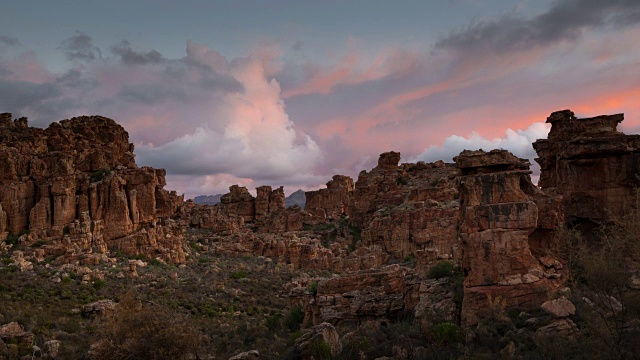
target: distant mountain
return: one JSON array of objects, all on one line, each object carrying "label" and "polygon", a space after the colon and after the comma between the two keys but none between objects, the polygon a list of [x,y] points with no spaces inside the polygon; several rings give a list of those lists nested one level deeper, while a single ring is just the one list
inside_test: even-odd
[{"label": "distant mountain", "polygon": [[224,194],[218,194],[214,195],[204,195],[196,196],[194,199],[195,204],[213,205],[220,203],[221,200],[220,200],[223,195]]},{"label": "distant mountain", "polygon": [[305,207],[306,199],[305,193],[303,190],[299,189],[298,190],[291,194],[287,197],[285,199],[285,205],[287,208],[292,206],[297,205],[303,208]]}]

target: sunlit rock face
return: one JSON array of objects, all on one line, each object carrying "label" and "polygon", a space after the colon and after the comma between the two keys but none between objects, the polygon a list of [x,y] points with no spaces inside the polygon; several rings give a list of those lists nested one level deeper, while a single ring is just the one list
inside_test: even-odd
[{"label": "sunlit rock face", "polygon": [[67,261],[82,259],[91,262],[109,250],[116,250],[133,255],[141,254],[150,257],[159,257],[172,262],[184,261],[180,231],[170,218],[183,198],[165,190],[165,170],[146,167],[138,168],[134,159],[133,144],[129,143],[127,132],[113,120],[99,116],[84,116],[52,123],[47,129],[29,128],[26,117],[12,121],[11,114],[0,114],[0,226],[0,237],[23,235],[20,240],[28,244],[40,241],[47,255],[63,255]]},{"label": "sunlit rock face", "polygon": [[574,224],[586,221],[597,222],[611,222],[638,211],[638,189],[640,185],[640,135],[626,135],[617,131],[617,125],[624,120],[624,114],[603,115],[590,118],[578,119],[570,109],[551,113],[546,122],[552,125],[548,139],[536,141],[533,145],[538,155],[537,161],[541,167],[540,186],[546,193],[562,194],[567,224]]},{"label": "sunlit rock face", "polygon": [[460,188],[460,234],[463,270],[465,274],[464,287],[464,297],[461,317],[464,325],[472,325],[491,315],[492,311],[502,311],[512,308],[536,310],[564,282],[566,277],[561,271],[562,263],[557,257],[557,242],[554,230],[562,224],[562,214],[559,197],[549,197],[530,183],[529,161],[515,157],[506,150],[480,151],[463,151],[455,160],[461,171]]}]

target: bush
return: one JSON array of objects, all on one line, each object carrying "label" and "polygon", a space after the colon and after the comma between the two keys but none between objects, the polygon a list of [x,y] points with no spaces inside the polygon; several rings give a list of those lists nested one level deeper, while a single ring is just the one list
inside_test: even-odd
[{"label": "bush", "polygon": [[97,170],[90,173],[90,182],[93,183],[100,181],[108,174],[110,173],[110,170],[108,169],[99,169],[101,170]]},{"label": "bush", "polygon": [[303,309],[299,307],[293,307],[288,314],[284,320],[284,324],[286,328],[287,328],[291,331],[295,331],[299,330],[302,323],[304,319],[305,314]]},{"label": "bush", "polygon": [[247,274],[243,271],[233,271],[230,276],[233,279],[237,279],[235,280],[246,278],[247,276]]},{"label": "bush", "polygon": [[279,314],[273,314],[275,315],[271,315],[267,316],[266,320],[265,320],[267,328],[272,332],[275,331],[281,327],[281,315]]},{"label": "bush", "polygon": [[312,282],[308,287],[308,291],[314,296],[316,296],[318,291],[318,283],[316,282]]},{"label": "bush", "polygon": [[19,236],[11,234],[9,234],[5,240],[5,243],[12,245],[15,247],[19,244]]},{"label": "bush", "polygon": [[437,279],[445,277],[452,277],[454,270],[454,263],[447,261],[442,261],[434,266],[429,270],[428,277],[432,279]]},{"label": "bush", "polygon": [[436,338],[438,342],[442,343],[446,343],[450,344],[458,342],[462,340],[462,333],[460,329],[456,324],[448,322],[443,322],[445,323],[440,323],[435,326],[434,333]]},{"label": "bush", "polygon": [[153,304],[143,304],[132,294],[128,292],[117,306],[113,315],[100,325],[95,336],[96,341],[91,350],[92,358],[100,360],[123,359],[180,359],[191,358],[196,353],[201,341],[201,336],[182,314],[171,312],[166,308]]}]

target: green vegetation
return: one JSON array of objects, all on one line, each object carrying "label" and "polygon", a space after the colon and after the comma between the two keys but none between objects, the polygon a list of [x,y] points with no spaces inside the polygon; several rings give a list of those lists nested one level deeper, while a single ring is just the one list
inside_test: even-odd
[{"label": "green vegetation", "polygon": [[450,277],[453,275],[455,266],[453,262],[447,261],[441,261],[434,266],[429,270],[428,277],[433,279],[437,279],[445,277]]},{"label": "green vegetation", "polygon": [[237,280],[242,279],[247,277],[247,274],[243,271],[235,271],[231,273],[230,277]]},{"label": "green vegetation", "polygon": [[304,319],[305,314],[303,309],[299,307],[293,307],[289,312],[285,318],[283,323],[285,327],[291,331],[295,331],[299,330],[302,323]]},{"label": "green vegetation", "polygon": [[93,183],[101,181],[103,179],[112,171],[109,169],[99,169],[101,170],[97,170],[90,173],[90,182]]}]

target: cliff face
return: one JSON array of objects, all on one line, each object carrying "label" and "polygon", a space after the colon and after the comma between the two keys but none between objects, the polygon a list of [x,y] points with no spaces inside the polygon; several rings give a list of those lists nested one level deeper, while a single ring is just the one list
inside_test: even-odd
[{"label": "cliff face", "polygon": [[546,122],[552,124],[548,139],[536,141],[533,145],[538,155],[537,161],[541,167],[540,186],[546,193],[562,194],[567,224],[573,224],[587,221],[598,222],[607,222],[614,221],[638,210],[638,195],[637,190],[640,185],[640,135],[626,135],[617,131],[617,126],[624,118],[623,114],[597,116],[592,118],[578,119],[570,109],[551,113]]},{"label": "cliff face", "polygon": [[364,245],[376,245],[381,247],[394,259],[402,259],[408,256],[414,256],[418,259],[419,265],[426,266],[439,259],[445,259],[454,257],[454,246],[457,242],[458,200],[457,182],[458,170],[454,165],[440,161],[430,164],[420,162],[416,164],[407,163],[399,165],[400,154],[395,152],[380,154],[379,165],[368,173],[364,171],[360,173],[352,199],[352,212],[354,224],[363,224],[362,237]]},{"label": "cliff face", "polygon": [[29,244],[40,240],[45,243],[44,250],[51,255],[90,253],[104,253],[108,250],[117,250],[130,254],[141,254],[151,257],[159,256],[174,263],[184,260],[179,231],[173,227],[170,218],[183,198],[165,190],[165,170],[146,167],[138,168],[134,161],[133,144],[128,143],[128,133],[111,119],[98,116],[80,117],[53,123],[47,129],[29,128],[26,118],[11,121],[11,114],[0,114],[0,238],[25,234],[21,239]]},{"label": "cliff face", "polygon": [[318,216],[323,217],[327,217],[331,219],[336,219],[343,215],[349,215],[349,208],[350,196],[354,189],[354,183],[352,178],[344,175],[334,175],[331,181],[327,182],[326,189],[321,189],[314,191],[305,192],[306,199],[305,206],[305,210],[312,211]]},{"label": "cliff face", "polygon": [[469,326],[490,315],[491,311],[503,311],[510,308],[534,310],[547,300],[549,295],[564,283],[566,276],[561,272],[563,268],[562,261],[555,257],[557,251],[554,247],[554,230],[562,224],[562,214],[559,198],[548,197],[531,183],[528,161],[516,157],[504,150],[495,150],[488,152],[480,151],[464,151],[454,159],[462,173],[460,181],[460,245],[462,253],[462,267],[465,275],[464,286],[464,298],[462,306],[462,322]]}]

